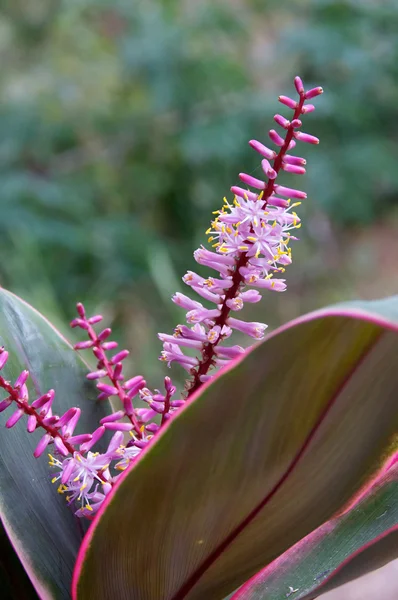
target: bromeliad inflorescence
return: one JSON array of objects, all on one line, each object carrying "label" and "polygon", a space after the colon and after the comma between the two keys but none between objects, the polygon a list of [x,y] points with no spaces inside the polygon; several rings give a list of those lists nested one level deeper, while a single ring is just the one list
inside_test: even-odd
[{"label": "bromeliad inflorescence", "polygon": [[[54,390],[50,391],[30,403],[27,388],[28,371],[23,371],[13,384],[0,375],[0,386],[7,394],[0,404],[0,412],[13,406],[15,410],[6,423],[7,428],[13,427],[25,414],[28,418],[26,430],[30,433],[39,428],[44,432],[33,455],[38,458],[51,445],[50,466],[55,470],[52,480],[79,516],[91,517],[99,508],[123,470],[134,461],[176,411],[180,409],[191,395],[214,376],[214,369],[221,368],[246,351],[239,345],[224,345],[235,329],[259,341],[267,326],[260,322],[248,322],[232,316],[243,308],[245,303],[258,303],[261,299],[260,289],[284,291],[286,287],[285,279],[277,277],[291,262],[290,242],[297,239],[292,233],[302,225],[294,210],[306,196],[304,192],[276,183],[281,171],[300,175],[305,173],[305,159],[291,154],[298,141],[317,144],[318,138],[301,131],[301,116],[314,110],[314,106],[306,102],[323,92],[319,86],[306,92],[300,77],[295,77],[298,100],[281,95],[278,101],[294,111],[291,121],[278,113],[273,117],[284,132],[284,137],[272,129],[268,135],[277,149],[272,149],[255,140],[248,142],[262,157],[261,166],[265,179],[258,179],[242,172],[239,177],[243,183],[256,192],[236,186],[230,188],[235,196],[231,202],[225,198],[222,210],[217,210],[207,234],[212,250],[200,247],[194,254],[196,262],[215,271],[218,276],[205,278],[189,270],[182,280],[195,292],[210,304],[209,308],[181,293],[176,293],[172,300],[187,311],[186,318],[188,325],[178,325],[172,335],[160,333],[159,337],[163,344],[162,360],[168,363],[177,362],[190,373],[185,388],[185,398],[173,399],[176,389],[169,377],[164,378],[164,391],[149,390],[142,375],[126,379],[123,369],[123,362],[129,354],[127,350],[116,351],[117,343],[110,340],[111,329],[107,328],[97,333],[95,327],[102,319],[101,315],[87,317],[82,303],[77,305],[78,317],[70,324],[87,332],[88,339],[75,345],[76,350],[91,349],[97,361],[96,369],[87,375],[87,379],[96,381],[100,400],[112,398],[120,402],[118,410],[102,419],[94,433],[75,433],[81,410],[73,406],[62,417],[52,413]],[[104,453],[91,451],[107,430],[114,433]],[[0,372],[9,360],[7,351],[0,347]],[[185,354],[181,348],[193,349],[195,356]],[[136,406],[137,397],[145,402],[148,407]]]}]

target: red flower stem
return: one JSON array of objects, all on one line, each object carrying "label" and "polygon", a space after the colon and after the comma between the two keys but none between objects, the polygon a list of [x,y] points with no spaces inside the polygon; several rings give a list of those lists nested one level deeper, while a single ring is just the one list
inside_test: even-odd
[{"label": "red flower stem", "polygon": [[166,416],[169,412],[170,408],[170,401],[172,394],[168,391],[166,391],[166,394],[164,404],[164,408],[161,419],[161,423],[160,426],[164,426],[163,425],[166,421]]},{"label": "red flower stem", "polygon": [[[222,303],[219,316],[215,320],[214,326],[222,327],[227,324],[227,320],[230,314],[230,309],[227,304],[227,301],[235,298],[238,293],[243,282],[243,277],[240,272],[240,268],[245,266],[249,259],[246,253],[241,253],[238,257],[231,273],[233,285],[227,290]],[[188,385],[187,392],[187,398],[200,388],[203,383],[200,378],[208,373],[209,369],[213,366],[215,358],[215,347],[223,340],[221,335],[214,344],[208,342],[204,343],[201,351],[202,357],[197,367],[193,368],[191,372],[193,379]],[[274,161],[273,168],[278,174],[282,166],[283,158],[287,151],[294,134],[294,127],[290,125],[287,130],[285,141]],[[261,199],[264,203],[264,210],[269,202],[268,201],[274,190],[275,179],[269,179],[263,191]],[[305,100],[305,94],[302,92],[293,116],[292,120],[299,119]]]},{"label": "red flower stem", "polygon": [[42,417],[38,412],[25,401],[19,397],[19,391],[15,388],[0,375],[0,387],[4,389],[8,393],[10,397],[26,415],[35,416],[38,426],[42,428],[50,435],[54,438],[56,437],[60,438],[70,454],[73,455],[76,451],[75,447],[67,441],[65,437],[60,434],[58,430],[54,427],[47,425],[43,422],[46,417]]}]

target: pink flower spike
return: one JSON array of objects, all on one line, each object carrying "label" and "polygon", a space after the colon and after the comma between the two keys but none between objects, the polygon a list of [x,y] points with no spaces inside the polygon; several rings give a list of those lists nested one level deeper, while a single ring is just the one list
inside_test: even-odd
[{"label": "pink flower spike", "polygon": [[320,139],[315,136],[305,133],[299,131],[295,132],[294,131],[294,136],[297,140],[308,143],[315,144],[319,144],[319,140]]},{"label": "pink flower spike", "polygon": [[294,110],[295,109],[297,108],[297,102],[289,97],[281,95],[281,96],[278,97],[279,102],[280,102],[285,105]]},{"label": "pink flower spike", "polygon": [[118,347],[118,343],[115,341],[109,341],[111,342],[106,342],[102,344],[102,347],[104,351],[112,350]]},{"label": "pink flower spike", "polygon": [[50,442],[51,441],[51,437],[49,434],[45,434],[41,439],[38,444],[33,454],[35,458],[37,458],[41,456]]},{"label": "pink flower spike", "polygon": [[103,426],[98,427],[93,433],[90,441],[83,443],[80,447],[81,452],[86,452],[90,450],[99,440],[103,435],[105,432],[105,427]]},{"label": "pink flower spike", "polygon": [[118,393],[118,389],[115,387],[111,385],[100,382],[100,383],[97,384],[97,388],[104,394],[109,397],[110,396],[119,394]]},{"label": "pink flower spike", "polygon": [[4,350],[4,348],[0,348],[0,370],[4,367],[7,362],[8,358],[9,355],[7,351]]},{"label": "pink flower spike", "polygon": [[21,409],[16,410],[7,421],[5,425],[8,428],[12,428],[20,419],[24,414],[24,411]]},{"label": "pink flower spike", "polygon": [[90,340],[86,340],[88,341],[82,341],[75,344],[74,347],[75,350],[82,350],[91,348],[94,344],[94,342]]},{"label": "pink flower spike", "polygon": [[276,158],[277,154],[274,150],[272,150],[256,140],[249,140],[249,145],[256,151],[263,156],[269,160],[273,160]]},{"label": "pink flower spike", "polygon": [[122,350],[112,357],[110,361],[113,365],[122,361],[130,355],[128,354],[130,354],[128,350]]},{"label": "pink flower spike", "polygon": [[305,93],[305,97],[306,99],[310,99],[319,95],[323,93],[323,88],[321,87],[317,87],[311,89]]},{"label": "pink flower spike", "polygon": [[291,124],[290,121],[281,115],[279,114],[275,114],[274,117],[275,122],[283,128],[286,129],[288,129]]},{"label": "pink flower spike", "polygon": [[267,175],[269,179],[274,179],[277,177],[277,173],[271,166],[267,159],[263,159],[261,163],[264,173]]},{"label": "pink flower spike", "polygon": [[105,370],[97,370],[99,371],[94,371],[87,374],[86,377],[89,380],[94,380],[102,378],[106,376],[107,375],[107,371]]},{"label": "pink flower spike", "polygon": [[304,174],[306,173],[306,169],[304,167],[293,165],[282,163],[282,168],[285,172],[289,172],[295,174]]},{"label": "pink flower spike", "polygon": [[312,104],[306,104],[308,105],[304,105],[301,111],[301,114],[306,114],[314,111],[315,110],[315,106]]},{"label": "pink flower spike", "polygon": [[274,142],[277,146],[281,147],[283,146],[285,141],[284,140],[275,130],[271,129],[269,132],[269,136],[272,142]]},{"label": "pink flower spike", "polygon": [[265,187],[265,182],[249,175],[244,173],[239,173],[239,177],[241,181],[242,181],[247,185],[256,189],[263,190]]},{"label": "pink flower spike", "polygon": [[250,200],[257,200],[258,195],[252,191],[246,190],[238,186],[232,186],[230,189],[233,194],[239,197]]},{"label": "pink flower spike", "polygon": [[287,198],[292,198],[303,199],[307,198],[307,194],[305,192],[291,188],[283,187],[285,186],[275,185],[275,192]]},{"label": "pink flower spike", "polygon": [[293,165],[302,166],[306,165],[307,161],[303,158],[290,155],[285,155],[283,159],[284,163]]},{"label": "pink flower spike", "polygon": [[126,431],[124,432],[130,431],[133,429],[133,425],[131,423],[127,423],[123,422],[122,423],[114,422],[106,422],[104,426],[106,430],[117,431]]},{"label": "pink flower spike", "polygon": [[25,370],[21,372],[21,373],[16,380],[14,386],[16,388],[21,388],[26,382],[29,376],[29,371]]},{"label": "pink flower spike", "polygon": [[298,76],[296,76],[294,80],[294,83],[297,93],[301,95],[302,94],[304,93],[304,86],[302,81],[300,77]]},{"label": "pink flower spike", "polygon": [[120,410],[108,416],[107,416],[100,420],[100,424],[103,425],[106,423],[116,421],[124,417],[125,415],[124,411]]},{"label": "pink flower spike", "polygon": [[89,318],[88,321],[89,324],[95,324],[103,320],[103,316],[99,314],[97,315],[95,315]]},{"label": "pink flower spike", "polygon": [[54,445],[58,451],[58,452],[64,456],[68,456],[69,452],[65,445],[60,437],[56,436],[54,439]]}]

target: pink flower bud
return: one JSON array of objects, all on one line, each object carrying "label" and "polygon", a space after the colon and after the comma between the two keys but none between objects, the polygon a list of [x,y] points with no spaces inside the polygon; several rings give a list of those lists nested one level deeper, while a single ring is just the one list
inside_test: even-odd
[{"label": "pink flower bud", "polygon": [[258,141],[254,140],[250,140],[249,145],[260,154],[269,160],[273,160],[275,159],[277,155],[275,151],[270,149]]},{"label": "pink flower bud", "polygon": [[323,93],[323,88],[321,87],[317,87],[311,89],[305,93],[305,97],[306,99],[310,99],[319,95]]},{"label": "pink flower bud", "polygon": [[274,115],[274,117],[276,123],[285,129],[288,129],[291,124],[290,121],[281,115],[279,114]]},{"label": "pink flower bud", "polygon": [[103,316],[99,314],[93,316],[88,319],[88,323],[93,324],[95,324],[103,320]]},{"label": "pink flower bud", "polygon": [[285,141],[275,130],[271,129],[269,132],[269,136],[272,142],[274,142],[277,146],[281,147],[284,145]]},{"label": "pink flower bud", "polygon": [[128,350],[122,350],[112,357],[110,361],[112,363],[110,364],[115,364],[124,360],[130,354]]},{"label": "pink flower bud", "polygon": [[105,370],[99,370],[87,374],[86,377],[86,378],[90,380],[94,380],[99,379],[106,376],[107,375],[107,371]]},{"label": "pink flower bud", "polygon": [[285,187],[286,186],[275,185],[275,192],[287,198],[292,198],[303,199],[307,198],[307,194],[305,192],[291,188]]},{"label": "pink flower bud", "polygon": [[0,402],[0,413],[7,409],[12,403],[12,400],[8,398]]},{"label": "pink flower bud", "polygon": [[41,456],[51,440],[51,436],[49,434],[45,434],[41,439],[38,444],[33,454],[35,458],[37,458]]},{"label": "pink flower bud", "polygon": [[100,333],[98,336],[98,340],[102,342],[103,341],[104,341],[111,335],[112,331],[110,328],[107,328],[100,332]]},{"label": "pink flower bud", "polygon": [[306,104],[308,105],[304,105],[301,111],[301,114],[306,114],[314,111],[315,110],[315,106],[312,104]]},{"label": "pink flower bud", "polygon": [[0,348],[0,370],[4,367],[7,362],[8,358],[9,355],[7,351],[4,350],[4,348]]},{"label": "pink flower bud", "polygon": [[287,172],[289,172],[295,174],[304,174],[306,173],[306,169],[304,167],[293,165],[282,163],[282,169]]},{"label": "pink flower bud", "polygon": [[12,428],[20,419],[24,415],[24,411],[21,409],[16,410],[7,421],[5,425],[8,428]]},{"label": "pink flower bud", "polygon": [[125,416],[125,412],[121,410],[118,411],[101,419],[100,422],[102,425],[109,422],[113,422],[118,420],[124,417]]},{"label": "pink flower bud", "polygon": [[271,166],[267,159],[263,159],[261,163],[262,165],[263,170],[268,177],[270,179],[274,179],[277,177],[277,173]]},{"label": "pink flower bud", "polygon": [[88,341],[82,341],[75,344],[74,347],[75,350],[82,350],[91,348],[94,344],[94,342],[90,340],[86,340]]},{"label": "pink flower bud", "polygon": [[300,95],[304,93],[304,86],[302,81],[300,77],[298,76],[296,76],[294,80],[294,84],[297,91]]},{"label": "pink flower bud", "polygon": [[261,190],[265,188],[265,182],[249,175],[244,173],[239,173],[239,178],[246,184],[257,189]]},{"label": "pink flower bud", "polygon": [[285,155],[283,159],[283,162],[287,164],[289,164],[301,166],[306,165],[306,160],[303,158],[289,155]]},{"label": "pink flower bud", "polygon": [[110,350],[112,350],[118,347],[118,343],[115,341],[109,341],[111,342],[106,342],[102,344],[102,348],[107,351]]},{"label": "pink flower bud", "polygon": [[119,390],[115,387],[111,385],[104,383],[101,382],[97,384],[97,388],[102,392],[108,396],[117,395]]},{"label": "pink flower bud", "polygon": [[103,435],[105,432],[105,427],[103,426],[98,427],[93,433],[90,441],[83,443],[80,447],[81,452],[86,452],[90,450],[99,440]]},{"label": "pink flower bud", "polygon": [[294,133],[295,138],[300,141],[313,144],[319,144],[319,138],[316,137],[309,134],[298,131]]},{"label": "pink flower bud", "polygon": [[281,96],[278,97],[279,102],[280,102],[285,105],[294,110],[295,109],[297,108],[297,102],[289,97],[281,95]]},{"label": "pink flower bud", "polygon": [[64,443],[60,437],[56,436],[54,439],[54,445],[58,451],[58,452],[64,456],[66,456],[70,453],[69,452]]},{"label": "pink flower bud", "polygon": [[85,309],[83,304],[81,303],[77,303],[76,308],[78,313],[80,317],[84,318],[85,316]]},{"label": "pink flower bud", "polygon": [[257,194],[253,192],[248,190],[244,190],[243,188],[237,186],[233,186],[230,188],[232,193],[237,196],[242,198],[246,198],[249,200],[257,200],[258,195]]},{"label": "pink flower bud", "polygon": [[105,429],[113,431],[130,431],[133,429],[133,425],[131,423],[119,422],[108,422],[104,424]]},{"label": "pink flower bud", "polygon": [[29,376],[29,371],[25,370],[23,371],[22,371],[15,382],[14,387],[17,388],[21,388],[26,382]]}]

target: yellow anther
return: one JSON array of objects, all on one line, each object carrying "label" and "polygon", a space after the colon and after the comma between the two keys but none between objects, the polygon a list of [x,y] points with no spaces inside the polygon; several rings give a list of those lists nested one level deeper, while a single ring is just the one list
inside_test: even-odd
[{"label": "yellow anther", "polygon": [[295,202],[297,203],[293,203],[291,206],[291,208],[298,206],[299,206],[303,203],[301,202]]},{"label": "yellow anther", "polygon": [[86,504],[85,508],[90,511],[93,511],[93,508],[88,504]]},{"label": "yellow anther", "polygon": [[241,245],[243,246],[239,246],[238,249],[241,251],[248,251],[249,249],[249,247],[247,246]]},{"label": "yellow anther", "polygon": [[246,238],[250,241],[255,242],[257,241],[257,238],[253,236],[249,236]]},{"label": "yellow anther", "polygon": [[212,242],[215,238],[212,236],[211,235],[208,239],[208,243]]},{"label": "yellow anther", "polygon": [[206,230],[205,235],[209,235],[211,232],[211,227],[210,227]]},{"label": "yellow anther", "polygon": [[219,241],[218,243],[212,245],[213,248],[215,248],[219,246],[220,245]]},{"label": "yellow anther", "polygon": [[255,258],[258,258],[260,254],[260,248],[258,248],[257,252],[256,250]]},{"label": "yellow anther", "polygon": [[248,196],[246,192],[244,194],[244,198],[247,202],[248,200]]},{"label": "yellow anther", "polygon": [[272,281],[271,286],[273,289],[275,286],[275,281]]},{"label": "yellow anther", "polygon": [[262,199],[264,194],[264,190],[262,190],[258,196],[258,200],[261,200]]},{"label": "yellow anther", "polygon": [[81,492],[87,487],[87,483],[83,484],[80,488],[80,492]]},{"label": "yellow anther", "polygon": [[59,478],[55,476],[55,478],[54,476],[51,480],[51,483],[54,484],[58,479]]}]

